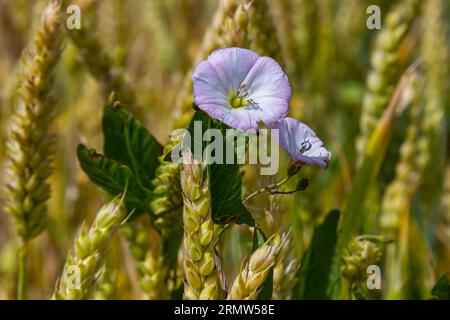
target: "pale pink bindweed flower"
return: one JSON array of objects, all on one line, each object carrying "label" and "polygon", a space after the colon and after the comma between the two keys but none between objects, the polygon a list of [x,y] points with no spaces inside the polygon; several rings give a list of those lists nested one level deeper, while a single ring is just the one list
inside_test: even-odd
[{"label": "pale pink bindweed flower", "polygon": [[252,129],[257,130],[259,123],[263,123],[267,126],[271,126],[288,113],[288,105],[291,95],[291,89],[287,77],[277,62],[268,57],[262,57],[250,50],[239,48],[226,48],[216,50],[205,60],[199,63],[193,73],[193,88],[195,104],[203,111],[213,118],[217,119],[231,127],[245,131]]},{"label": "pale pink bindweed flower", "polygon": [[303,123],[293,118],[287,117],[280,120],[274,125],[274,128],[279,130],[279,144],[289,155],[295,165],[316,165],[326,169],[332,154],[323,146],[323,143],[317,136],[313,130]]}]

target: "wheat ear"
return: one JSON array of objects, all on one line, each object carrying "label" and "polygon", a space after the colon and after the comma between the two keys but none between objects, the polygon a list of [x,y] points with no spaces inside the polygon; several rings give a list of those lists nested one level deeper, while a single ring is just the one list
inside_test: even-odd
[{"label": "wheat ear", "polygon": [[189,151],[183,154],[183,164],[181,172],[181,181],[184,207],[183,208],[183,218],[184,236],[183,240],[184,260],[184,299],[191,300],[207,300],[216,299],[218,290],[217,283],[217,272],[215,263],[213,243],[214,233],[214,226],[211,213],[211,200],[209,187],[209,183],[206,165],[194,163],[192,155]]},{"label": "wheat ear", "polygon": [[64,32],[62,26],[61,3],[54,1],[49,4],[42,13],[40,27],[34,38],[33,44],[24,54],[22,58],[19,89],[19,101],[11,120],[10,136],[7,142],[6,160],[6,200],[5,211],[10,214],[13,219],[15,227],[21,241],[19,256],[18,299],[25,299],[25,279],[27,243],[45,229],[45,221],[47,209],[46,202],[50,195],[50,187],[47,180],[51,173],[52,153],[53,153],[55,137],[47,132],[55,114],[55,99],[51,93],[54,83],[53,70],[61,55]]},{"label": "wheat ear", "polygon": [[371,58],[372,69],[367,78],[367,90],[364,96],[360,121],[360,135],[357,140],[358,161],[360,162],[366,147],[367,142],[390,99],[399,77],[396,67],[399,61],[399,49],[418,11],[418,0],[403,0],[398,3],[386,17],[385,25],[378,35],[376,41]]},{"label": "wheat ear", "polygon": [[165,160],[166,155],[170,153],[175,145],[181,140],[176,140],[175,142],[171,142],[164,148],[163,155],[159,157],[160,164],[156,171],[155,178],[152,182],[156,196],[154,200],[150,203],[153,212],[155,216],[154,223],[155,226],[163,236],[168,236],[172,230],[181,229],[181,208],[182,204],[180,178],[180,164],[175,163]]},{"label": "wheat ear", "polygon": [[83,23],[80,29],[70,30],[69,35],[72,41],[79,50],[82,59],[92,75],[99,83],[101,87],[103,96],[108,97],[112,91],[127,105],[136,116],[141,116],[140,111],[135,105],[135,98],[134,94],[126,80],[121,69],[114,65],[112,56],[105,50],[103,45],[95,33],[96,27],[96,18],[95,16],[98,3],[95,1],[90,0],[86,1],[78,1],[83,13]]},{"label": "wheat ear", "polygon": [[424,111],[419,144],[419,152],[418,163],[423,172],[422,188],[421,189],[423,196],[422,202],[426,213],[433,211],[433,203],[437,202],[437,198],[441,191],[443,180],[443,173],[445,166],[446,140],[446,130],[445,107],[448,102],[448,90],[449,86],[448,75],[449,51],[447,39],[448,33],[445,15],[446,4],[440,0],[423,2],[423,7],[424,29],[422,43],[422,51],[425,62]]},{"label": "wheat ear", "polygon": [[275,264],[279,250],[279,246],[275,245],[270,238],[265,244],[252,253],[247,263],[243,264],[239,273],[233,283],[228,293],[227,300],[256,300],[261,289],[269,273],[271,267]]},{"label": "wheat ear", "polygon": [[109,203],[101,208],[96,217],[92,225],[89,229],[83,224],[72,249],[69,253],[61,276],[58,281],[53,295],[53,299],[76,300],[89,299],[94,291],[97,278],[104,264],[104,258],[113,237],[126,218],[122,205],[123,198],[116,197]]},{"label": "wheat ear", "polygon": [[54,83],[53,70],[59,59],[62,49],[63,33],[61,19],[60,2],[51,2],[45,9],[41,18],[41,25],[34,39],[33,46],[26,51],[22,59],[22,70],[20,75],[19,102],[12,119],[10,138],[7,144],[7,169],[6,189],[7,195],[6,210],[13,217],[19,237],[25,242],[39,234],[45,228],[46,202],[50,195],[50,188],[46,180],[51,172],[51,157],[53,150],[55,137],[47,132],[55,113],[55,102],[51,92]]},{"label": "wheat ear", "polygon": [[143,298],[147,300],[169,299],[166,281],[168,270],[166,266],[162,255],[158,255],[150,246],[148,235],[148,229],[151,227],[142,220],[138,220],[126,224],[122,229],[122,233],[126,238],[136,265],[138,281],[143,294]]},{"label": "wheat ear", "polygon": [[296,256],[293,244],[293,236],[292,232],[287,232],[289,233],[277,234],[274,238],[274,244],[280,248],[276,262],[274,266],[273,281],[273,299],[278,300],[288,300],[292,298],[292,291],[297,281],[296,277],[297,271],[300,265],[299,261]]}]

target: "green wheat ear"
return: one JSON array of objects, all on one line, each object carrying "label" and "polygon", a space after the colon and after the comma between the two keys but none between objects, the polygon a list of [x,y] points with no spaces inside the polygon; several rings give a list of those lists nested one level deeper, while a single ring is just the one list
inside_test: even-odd
[{"label": "green wheat ear", "polygon": [[101,87],[103,97],[108,97],[112,91],[130,108],[132,113],[139,118],[143,118],[142,110],[136,106],[135,96],[133,91],[126,80],[122,69],[114,64],[113,58],[109,52],[105,50],[101,40],[97,37],[95,32],[96,28],[96,11],[99,3],[95,1],[80,2],[81,9],[83,13],[83,26],[78,30],[73,30],[69,32],[70,38],[79,50],[80,55],[84,63],[93,77],[97,80]]},{"label": "green wheat ear", "polygon": [[396,67],[399,61],[399,49],[411,25],[419,10],[419,0],[402,0],[387,14],[385,25],[378,35],[376,41],[371,58],[372,69],[367,77],[367,90],[364,96],[360,121],[360,135],[357,140],[358,162],[361,162],[369,139],[386,107],[399,79],[399,75]]},{"label": "green wheat ear", "polygon": [[167,287],[166,281],[168,273],[168,269],[165,263],[163,256],[158,254],[157,250],[152,250],[149,243],[148,232],[150,224],[145,222],[145,220],[139,219],[139,220],[128,223],[122,227],[122,233],[127,241],[134,260],[137,273],[137,277],[142,293],[144,299],[152,300],[169,298],[169,291]]},{"label": "green wheat ear", "polygon": [[193,158],[191,153],[185,153],[183,156],[183,166],[181,172],[181,180],[184,206],[183,209],[183,220],[184,236],[183,240],[184,260],[184,299],[193,300],[210,300],[218,298],[217,275],[217,269],[215,263],[213,241],[214,243],[214,225],[211,212],[211,198],[209,186],[209,180],[206,173],[206,165],[193,163]]},{"label": "green wheat ear", "polygon": [[11,120],[10,134],[7,144],[6,161],[6,191],[7,197],[5,210],[12,216],[18,234],[24,243],[35,237],[44,230],[46,213],[47,212],[46,201],[50,196],[50,187],[47,180],[52,171],[51,166],[55,137],[47,132],[55,114],[55,99],[51,92],[54,85],[53,69],[61,56],[64,33],[62,25],[60,5],[58,2],[51,2],[45,9],[41,18],[41,25],[34,38],[33,44],[23,55],[21,63],[22,69],[20,74],[19,95],[19,100]]},{"label": "green wheat ear", "polygon": [[300,260],[296,257],[295,252],[294,240],[292,232],[287,232],[289,233],[276,234],[273,241],[276,246],[280,248],[273,271],[273,299],[278,300],[288,300],[292,298],[292,292],[297,280],[296,275],[300,265]]},{"label": "green wheat ear", "polygon": [[119,228],[124,222],[126,218],[125,211],[122,207],[123,197],[118,196],[109,203],[101,208],[97,214],[92,226],[88,228],[83,224],[71,250],[68,255],[62,274],[57,283],[53,296],[54,299],[75,300],[82,300],[91,298],[94,292],[97,279],[101,270],[104,265],[104,257],[113,238]]},{"label": "green wheat ear", "polygon": [[165,158],[172,150],[180,140],[170,142],[164,149],[163,154],[159,159],[160,164],[156,171],[156,176],[152,183],[154,187],[154,191],[157,196],[150,204],[155,216],[154,225],[160,231],[163,236],[168,236],[172,230],[181,229],[181,208],[182,204],[180,178],[180,164],[175,163],[165,160]]}]

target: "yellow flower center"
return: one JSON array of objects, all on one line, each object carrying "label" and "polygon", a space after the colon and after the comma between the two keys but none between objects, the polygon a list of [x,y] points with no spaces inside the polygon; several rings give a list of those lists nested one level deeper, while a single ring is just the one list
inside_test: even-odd
[{"label": "yellow flower center", "polygon": [[232,108],[246,107],[249,102],[252,103],[252,101],[247,99],[247,97],[249,93],[249,88],[247,84],[243,83],[239,88],[237,92],[233,90],[230,94],[229,99],[229,103]]},{"label": "yellow flower center", "polygon": [[236,91],[232,91],[229,96],[229,103],[232,108],[236,108],[245,107],[248,103],[247,99],[245,97],[239,96],[239,95]]}]

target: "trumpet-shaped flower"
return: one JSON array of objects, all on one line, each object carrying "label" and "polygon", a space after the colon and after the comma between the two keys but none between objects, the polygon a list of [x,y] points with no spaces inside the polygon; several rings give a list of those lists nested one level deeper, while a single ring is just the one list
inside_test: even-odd
[{"label": "trumpet-shaped flower", "polygon": [[257,130],[260,121],[267,126],[271,126],[288,113],[288,105],[291,95],[291,89],[287,77],[279,65],[272,59],[268,57],[262,57],[250,50],[239,48],[226,48],[216,50],[205,60],[199,63],[193,73],[193,88],[195,104],[210,116],[221,121],[231,127],[243,130],[253,129]]},{"label": "trumpet-shaped flower", "polygon": [[329,151],[323,147],[323,143],[317,136],[313,130],[303,123],[293,118],[287,117],[277,122],[274,126],[275,129],[279,129],[279,144],[290,156],[294,164],[299,165],[303,164],[310,165],[316,165],[327,169],[331,154]]}]

